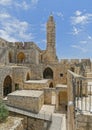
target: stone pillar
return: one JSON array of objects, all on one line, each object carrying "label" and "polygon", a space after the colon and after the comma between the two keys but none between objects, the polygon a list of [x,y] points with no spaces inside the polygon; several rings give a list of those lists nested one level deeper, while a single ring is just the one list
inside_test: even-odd
[{"label": "stone pillar", "polygon": [[74,103],[73,90],[73,85],[72,80],[73,82],[73,76],[70,71],[68,71],[67,78],[67,84],[68,90],[67,88],[68,98],[68,105],[67,118],[68,116],[67,123],[67,130],[75,130],[75,124],[74,120],[75,122],[74,115]]},{"label": "stone pillar", "polygon": [[59,98],[58,97],[59,93],[60,92],[56,91],[56,111],[60,110],[59,109]]}]

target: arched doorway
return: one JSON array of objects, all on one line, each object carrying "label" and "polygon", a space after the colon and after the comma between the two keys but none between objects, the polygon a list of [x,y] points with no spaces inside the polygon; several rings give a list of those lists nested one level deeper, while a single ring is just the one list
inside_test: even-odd
[{"label": "arched doorway", "polygon": [[65,91],[60,91],[58,97],[58,99],[59,103],[58,101],[59,105],[59,110],[63,112],[66,112],[67,106],[67,102],[68,98],[67,100],[68,96],[67,98],[67,92]]},{"label": "arched doorway", "polygon": [[26,80],[30,80],[30,75],[31,74],[27,73]]},{"label": "arched doorway", "polygon": [[53,84],[52,81],[49,85],[49,88],[53,88]]},{"label": "arched doorway", "polygon": [[6,95],[12,92],[12,80],[10,76],[6,76],[5,80],[4,78],[3,91],[3,95],[6,96],[8,96]]},{"label": "arched doorway", "polygon": [[23,52],[19,52],[17,56],[17,59],[18,63],[23,63],[25,59],[25,54]]},{"label": "arched doorway", "polygon": [[43,74],[43,78],[46,79],[53,79],[53,72],[51,68],[47,67],[44,71]]}]

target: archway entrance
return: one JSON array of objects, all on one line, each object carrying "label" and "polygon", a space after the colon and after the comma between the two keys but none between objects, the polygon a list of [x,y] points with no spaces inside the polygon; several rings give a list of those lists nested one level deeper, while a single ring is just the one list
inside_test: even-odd
[{"label": "archway entrance", "polygon": [[49,86],[49,88],[53,88],[53,83],[51,82]]},{"label": "archway entrance", "polygon": [[45,69],[43,73],[43,78],[46,79],[53,79],[53,73],[52,69],[48,67],[48,68]]},{"label": "archway entrance", "polygon": [[3,95],[6,96],[8,96],[6,95],[12,92],[12,80],[10,76],[6,76],[5,81],[4,79],[3,90]]},{"label": "archway entrance", "polygon": [[60,91],[58,96],[59,104],[59,110],[63,112],[66,112],[67,106],[67,92],[65,91]]},{"label": "archway entrance", "polygon": [[23,63],[25,59],[25,54],[23,52],[19,52],[17,56],[17,62],[19,63]]}]

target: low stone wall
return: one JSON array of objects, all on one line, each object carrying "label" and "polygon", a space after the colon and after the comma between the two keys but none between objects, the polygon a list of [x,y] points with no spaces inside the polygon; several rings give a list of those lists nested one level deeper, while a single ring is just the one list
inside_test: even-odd
[{"label": "low stone wall", "polygon": [[23,123],[22,125],[23,118],[15,117],[9,116],[5,122],[1,123],[0,124],[0,130],[24,130]]},{"label": "low stone wall", "polygon": [[20,91],[16,91],[8,95],[8,100],[7,104],[10,106],[12,106],[16,108],[17,106],[17,108],[26,110],[30,111],[34,113],[38,113],[39,112],[41,108],[44,103],[44,98],[43,91],[39,91],[29,90],[18,90]]},{"label": "low stone wall", "polygon": [[25,81],[24,84],[24,88],[22,89],[29,90],[31,89],[36,90],[41,90],[45,88],[49,88],[50,83],[53,83],[53,81],[48,79],[49,80],[33,80]]},{"label": "low stone wall", "polygon": [[92,130],[92,114],[89,114],[85,113],[87,114],[81,115],[82,114],[77,115],[77,129],[75,130]]},{"label": "low stone wall", "polygon": [[48,84],[44,84],[40,83],[39,84],[33,83],[24,83],[24,89],[31,90],[29,89],[40,90],[44,88],[48,87]]},{"label": "low stone wall", "polygon": [[[16,117],[16,116],[20,118],[21,118],[25,119],[23,120],[24,130],[27,130],[25,129],[30,130],[43,130],[44,128],[44,120],[42,120],[35,118],[25,116],[17,113],[11,112],[10,111],[10,115],[12,115]],[[20,130],[22,129],[17,129]],[[0,128],[0,130],[1,130],[1,129]]]},{"label": "low stone wall", "polygon": [[44,120],[37,119],[33,118],[28,118],[28,130],[43,130],[44,128]]}]

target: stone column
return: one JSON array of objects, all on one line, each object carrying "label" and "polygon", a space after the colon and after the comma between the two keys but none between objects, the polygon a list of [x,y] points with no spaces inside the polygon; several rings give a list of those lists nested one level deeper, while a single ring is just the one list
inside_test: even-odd
[{"label": "stone column", "polygon": [[68,116],[67,121],[67,130],[75,130],[75,124],[74,120],[75,122],[74,115],[74,103],[73,90],[73,76],[70,71],[68,71],[67,78],[67,85],[68,89],[67,87],[68,99],[68,105],[67,118]]},{"label": "stone column", "polygon": [[59,93],[60,92],[56,91],[56,111],[60,110],[59,109],[59,101],[58,97]]}]

